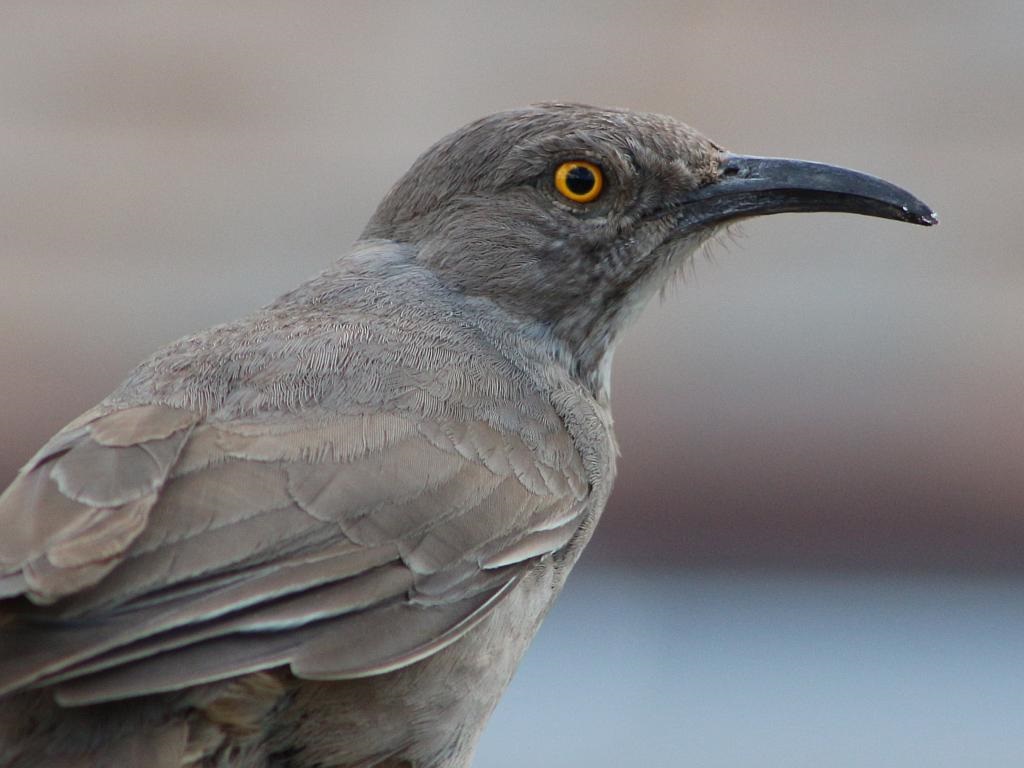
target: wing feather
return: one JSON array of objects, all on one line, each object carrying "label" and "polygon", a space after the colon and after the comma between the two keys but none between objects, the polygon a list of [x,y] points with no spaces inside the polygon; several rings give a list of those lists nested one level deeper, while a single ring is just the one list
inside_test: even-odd
[{"label": "wing feather", "polygon": [[[64,705],[82,705],[177,689],[291,663],[293,674],[309,679],[344,679],[379,674],[411,664],[449,645],[478,623],[498,600],[505,596],[512,581],[497,589],[440,606],[423,607],[395,602],[365,612],[329,620],[286,633],[278,632],[229,635],[167,653],[159,654],[57,685],[57,700]],[[399,634],[391,631],[396,627],[404,628]]]},{"label": "wing feather", "polygon": [[23,592],[40,606],[0,623],[0,692],[57,683],[61,702],[84,703],[173,689],[287,663],[300,676],[323,678],[372,674],[408,664],[445,646],[477,623],[537,559],[566,545],[584,520],[587,482],[569,436],[555,433],[540,451],[499,423],[414,420],[399,414],[320,415],[314,419],[282,415],[261,421],[218,423],[179,408],[140,406],[80,420],[44,448],[0,501],[0,520],[18,533],[0,545],[0,594]]},{"label": "wing feather", "polygon": [[0,498],[0,530],[6,532],[0,550],[0,571],[7,585],[23,582],[27,596],[43,605],[96,584],[118,564],[119,557],[146,528],[149,513],[198,416],[182,409],[151,405],[113,413],[91,412],[56,435],[33,459]]}]

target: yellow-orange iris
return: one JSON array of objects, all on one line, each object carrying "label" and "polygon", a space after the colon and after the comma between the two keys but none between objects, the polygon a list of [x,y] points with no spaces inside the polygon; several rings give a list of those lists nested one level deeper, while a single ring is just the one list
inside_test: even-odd
[{"label": "yellow-orange iris", "polygon": [[598,198],[603,188],[603,175],[601,169],[596,165],[586,161],[576,160],[562,163],[555,171],[554,184],[558,192],[571,201],[578,203],[588,203]]}]

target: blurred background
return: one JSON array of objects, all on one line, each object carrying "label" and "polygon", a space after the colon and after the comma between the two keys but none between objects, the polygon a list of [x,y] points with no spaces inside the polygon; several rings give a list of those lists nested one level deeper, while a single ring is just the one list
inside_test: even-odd
[{"label": "blurred background", "polygon": [[0,486],[59,427],[105,395],[134,364],[165,342],[264,304],[343,254],[387,189],[421,151],[450,130],[488,112],[543,100],[569,100],[671,113],[738,152],[801,157],[852,166],[905,185],[937,209],[943,225],[930,230],[853,216],[778,216],[750,222],[693,264],[625,337],[615,358],[614,405],[622,456],[616,491],[592,545],[535,643],[481,744],[477,766],[1016,766],[1024,763],[1024,299],[1024,4],[936,2],[393,3],[3,2],[0,19]]}]

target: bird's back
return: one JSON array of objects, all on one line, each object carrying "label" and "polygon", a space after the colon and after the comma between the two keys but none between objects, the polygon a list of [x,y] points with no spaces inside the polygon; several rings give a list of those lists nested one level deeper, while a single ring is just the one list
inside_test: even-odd
[{"label": "bird's back", "polygon": [[513,332],[497,314],[446,294],[392,245],[369,244],[335,269],[255,315],[172,344],[137,369],[113,395],[44,445],[0,501],[0,525],[11,533],[0,546],[2,608],[0,689],[7,690],[0,733],[11,765],[38,765],[39,754],[127,756],[161,743],[161,760],[180,751],[182,764],[213,765],[232,749],[252,751],[249,766],[278,754],[282,764],[313,765],[319,742],[359,766],[416,756],[410,765],[455,765],[470,752],[477,734],[603,505],[613,455],[607,413],[565,370],[540,336],[536,347],[505,343]]}]

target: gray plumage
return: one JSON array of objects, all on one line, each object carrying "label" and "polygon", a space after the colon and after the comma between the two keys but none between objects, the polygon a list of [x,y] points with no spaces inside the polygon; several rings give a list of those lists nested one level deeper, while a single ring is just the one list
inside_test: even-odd
[{"label": "gray plumage", "polygon": [[[114,393],[43,445],[0,499],[0,733],[0,766],[463,766],[526,646],[593,530],[614,479],[616,451],[608,403],[608,371],[616,335],[644,301],[721,223],[745,215],[792,210],[844,210],[934,224],[929,210],[896,187],[873,188],[851,204],[848,189],[802,185],[803,198],[748,186],[722,200],[705,192],[759,179],[750,159],[728,154],[691,129],[666,117],[569,105],[544,105],[487,117],[447,137],[421,157],[384,200],[353,250],[325,272],[251,316],[175,342],[139,366]],[[574,203],[552,186],[552,169],[574,159],[599,165],[606,187],[594,202]]]}]

